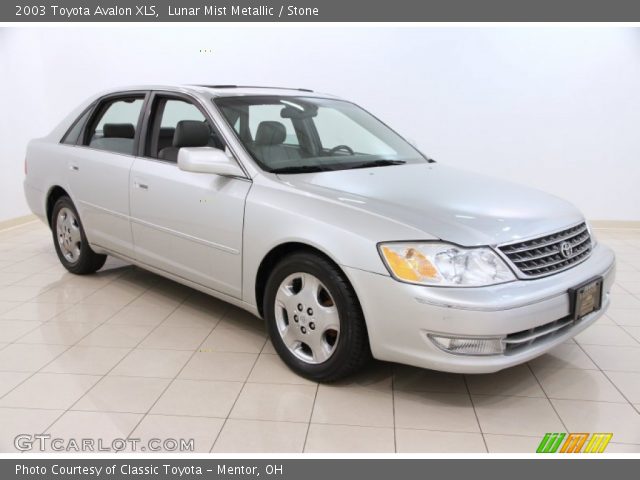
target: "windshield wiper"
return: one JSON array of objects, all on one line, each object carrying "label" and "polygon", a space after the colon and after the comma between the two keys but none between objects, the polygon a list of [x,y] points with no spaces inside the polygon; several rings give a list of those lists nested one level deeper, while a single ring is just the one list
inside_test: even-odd
[{"label": "windshield wiper", "polygon": [[291,166],[278,168],[270,170],[271,173],[281,174],[307,173],[328,171],[328,168],[315,165],[308,165],[304,166]]},{"label": "windshield wiper", "polygon": [[389,166],[405,164],[407,161],[399,160],[395,160],[382,159],[378,160],[375,160],[356,164],[352,166],[348,166],[349,169],[367,168]]},{"label": "windshield wiper", "polygon": [[269,172],[279,174],[286,174],[307,173],[331,171],[364,168],[379,167],[406,164],[406,161],[402,160],[395,160],[382,159],[376,160],[352,164],[338,164],[330,166],[309,165],[297,166],[290,166],[273,169]]}]

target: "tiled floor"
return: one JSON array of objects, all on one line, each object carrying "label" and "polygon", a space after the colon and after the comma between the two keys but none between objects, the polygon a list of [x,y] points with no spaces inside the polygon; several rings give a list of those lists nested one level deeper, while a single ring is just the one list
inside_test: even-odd
[{"label": "tiled floor", "polygon": [[554,351],[527,364],[492,375],[468,376],[447,374],[376,362],[363,374],[336,385],[316,385],[297,376],[284,367],[267,340],[261,322],[238,309],[141,270],[111,259],[103,270],[94,276],[76,277],[67,273],[59,264],[52,247],[49,231],[39,222],[0,232],[0,452],[13,451],[13,437],[19,433],[46,433],[65,438],[194,438],[198,452],[532,452],[547,431],[615,432],[609,452],[640,452],[640,230],[600,230],[597,238],[615,248],[618,258],[618,273],[611,310],[597,324]]}]

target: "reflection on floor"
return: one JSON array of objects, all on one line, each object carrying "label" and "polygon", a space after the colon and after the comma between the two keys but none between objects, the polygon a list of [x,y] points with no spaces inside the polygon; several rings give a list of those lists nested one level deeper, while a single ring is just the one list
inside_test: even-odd
[{"label": "reflection on floor", "polygon": [[615,248],[618,258],[618,271],[611,309],[605,317],[579,336],[531,363],[495,374],[479,376],[451,375],[377,362],[359,376],[337,385],[316,385],[289,372],[274,353],[260,321],[238,309],[111,258],[101,273],[81,278],[67,273],[57,261],[48,229],[39,222],[0,232],[0,452],[13,451],[15,434],[45,432],[64,439],[99,438],[108,443],[115,438],[194,438],[197,452],[533,452],[545,432],[614,432],[608,452],[640,452],[640,230],[599,230],[597,238]]}]

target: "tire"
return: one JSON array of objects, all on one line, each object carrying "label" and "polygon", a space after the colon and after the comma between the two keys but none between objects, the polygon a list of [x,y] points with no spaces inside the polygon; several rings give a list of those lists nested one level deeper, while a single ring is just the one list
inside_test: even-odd
[{"label": "tire", "polygon": [[57,200],[53,207],[51,219],[51,227],[55,249],[61,263],[69,272],[79,275],[91,274],[102,268],[108,256],[95,253],[90,247],[88,242],[77,211],[69,197],[63,196]]},{"label": "tire", "polygon": [[275,349],[286,364],[299,375],[318,382],[332,382],[350,375],[364,367],[371,360],[371,355],[365,321],[359,302],[353,289],[343,273],[331,262],[322,256],[309,252],[297,252],[280,261],[271,272],[266,284],[263,306],[267,329]]}]

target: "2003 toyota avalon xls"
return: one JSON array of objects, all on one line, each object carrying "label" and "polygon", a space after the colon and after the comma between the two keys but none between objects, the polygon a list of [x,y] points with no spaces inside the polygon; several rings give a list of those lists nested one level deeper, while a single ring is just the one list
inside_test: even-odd
[{"label": "2003 toyota avalon xls", "polygon": [[605,312],[614,278],[614,253],[595,239],[582,214],[567,202],[538,190],[436,164],[372,115],[352,103],[308,90],[225,86],[145,86],[109,92],[86,101],[45,138],[33,140],[27,150],[25,190],[31,210],[50,225],[59,260],[71,273],[88,274],[101,268],[110,254],[229,302],[264,318],[275,349],[294,372],[319,381],[332,381],[358,370],[370,357],[451,372],[492,372],[530,360],[579,333]]}]

